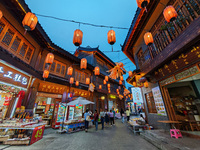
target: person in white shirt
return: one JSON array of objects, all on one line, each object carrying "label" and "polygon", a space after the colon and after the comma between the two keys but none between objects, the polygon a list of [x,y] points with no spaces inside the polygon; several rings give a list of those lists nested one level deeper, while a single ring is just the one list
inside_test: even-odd
[{"label": "person in white shirt", "polygon": [[105,113],[101,108],[100,110],[100,116],[99,114],[101,121],[102,127],[102,131],[104,128],[105,117]]}]

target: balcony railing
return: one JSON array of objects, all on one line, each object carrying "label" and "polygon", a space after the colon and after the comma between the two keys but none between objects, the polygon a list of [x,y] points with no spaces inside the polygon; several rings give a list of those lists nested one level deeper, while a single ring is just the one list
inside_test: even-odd
[{"label": "balcony railing", "polygon": [[176,8],[178,15],[177,19],[172,23],[167,23],[164,19],[162,15],[162,13],[158,20],[155,24],[151,31],[153,35],[154,39],[154,44],[153,44],[146,49],[138,60],[140,68],[146,64],[147,64],[166,48],[169,44],[181,34],[194,20],[200,16],[200,0],[180,0],[180,1],[175,8]]}]

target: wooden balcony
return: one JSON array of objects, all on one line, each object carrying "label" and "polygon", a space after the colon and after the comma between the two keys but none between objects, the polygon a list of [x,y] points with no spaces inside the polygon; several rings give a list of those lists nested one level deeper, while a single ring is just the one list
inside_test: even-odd
[{"label": "wooden balcony", "polygon": [[158,20],[154,26],[151,30],[152,33],[154,38],[154,43],[145,50],[138,60],[139,66],[141,71],[145,73],[148,73],[166,61],[171,58],[171,56],[181,51],[186,46],[193,43],[197,41],[195,41],[196,38],[197,40],[200,35],[200,1],[196,0],[183,0],[182,4],[177,6],[177,10],[178,16],[176,20],[172,23],[166,23],[163,19],[162,13]]}]

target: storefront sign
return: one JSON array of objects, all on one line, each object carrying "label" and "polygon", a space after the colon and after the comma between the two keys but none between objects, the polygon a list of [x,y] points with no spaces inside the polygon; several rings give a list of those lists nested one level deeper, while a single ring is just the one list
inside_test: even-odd
[{"label": "storefront sign", "polygon": [[141,88],[135,87],[133,88],[131,88],[133,97],[133,102],[139,104],[143,103],[142,93],[141,92]]},{"label": "storefront sign", "polygon": [[56,94],[51,94],[38,92],[37,95],[38,96],[43,97],[56,98],[62,98],[62,95]]},{"label": "storefront sign", "polygon": [[26,88],[27,88],[29,81],[30,77],[27,75],[19,71],[12,68],[7,65],[4,64],[0,62],[0,80],[7,83],[11,83],[11,84]]},{"label": "storefront sign", "polygon": [[166,112],[164,104],[160,90],[160,88],[158,87],[154,87],[156,88],[152,88],[153,98],[154,96],[154,101],[156,106],[157,114],[160,115],[166,116]]},{"label": "storefront sign", "polygon": [[138,80],[143,76],[139,75],[135,75],[136,85],[136,87],[143,87],[144,84]]},{"label": "storefront sign", "polygon": [[40,83],[38,90],[39,91],[48,93],[63,94],[63,92],[64,92],[66,88],[63,86],[58,85],[46,82],[41,82],[43,83]]},{"label": "storefront sign", "polygon": [[32,135],[30,144],[32,144],[38,141],[43,138],[43,135],[45,127],[43,124],[43,126],[37,127],[34,129]]},{"label": "storefront sign", "polygon": [[116,99],[117,98],[116,95],[112,95],[111,93],[110,98],[112,99]]}]

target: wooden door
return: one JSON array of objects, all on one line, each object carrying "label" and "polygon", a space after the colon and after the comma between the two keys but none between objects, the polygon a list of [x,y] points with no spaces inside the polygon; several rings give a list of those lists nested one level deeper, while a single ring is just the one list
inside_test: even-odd
[{"label": "wooden door", "polygon": [[157,113],[157,112],[154,100],[153,95],[153,93],[151,92],[146,94],[145,95],[145,96],[148,108],[148,112],[151,113]]}]

